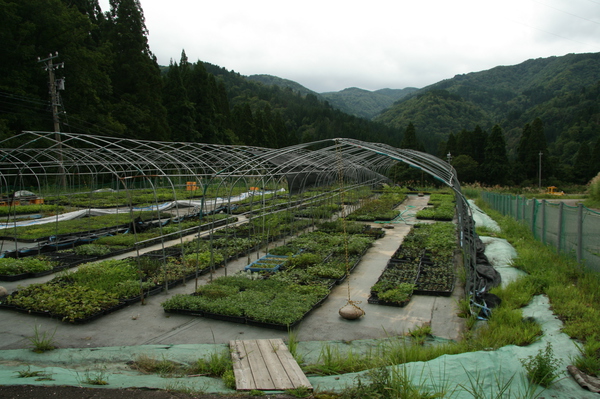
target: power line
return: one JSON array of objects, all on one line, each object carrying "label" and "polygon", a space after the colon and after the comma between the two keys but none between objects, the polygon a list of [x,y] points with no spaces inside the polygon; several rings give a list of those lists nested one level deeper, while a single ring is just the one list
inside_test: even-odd
[{"label": "power line", "polygon": [[[536,0],[530,0],[536,3],[555,10],[563,13],[570,16],[584,20],[595,24],[600,25],[600,22],[599,22],[574,14],[571,13],[549,5]],[[595,3],[598,4],[600,3]]]},{"label": "power line", "polygon": [[586,43],[566,37],[555,33],[538,28],[525,23],[519,21],[513,20],[513,21],[529,28],[537,30],[544,33],[548,34],[567,40],[572,41],[572,42],[592,47],[593,46],[597,46],[594,44]]},{"label": "power line", "polygon": [[13,99],[18,101],[27,102],[34,104],[43,105],[45,106],[49,104],[48,101],[41,100],[33,97],[28,97],[23,95],[19,95],[12,93],[1,91],[0,92],[0,97],[4,97],[9,99]]}]

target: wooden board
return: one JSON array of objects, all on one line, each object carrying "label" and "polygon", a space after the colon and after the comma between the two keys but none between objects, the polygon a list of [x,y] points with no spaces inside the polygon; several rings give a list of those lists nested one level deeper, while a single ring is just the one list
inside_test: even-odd
[{"label": "wooden board", "polygon": [[284,390],[302,387],[313,388],[282,339],[262,339],[256,340],[230,341],[231,353],[237,390]]}]

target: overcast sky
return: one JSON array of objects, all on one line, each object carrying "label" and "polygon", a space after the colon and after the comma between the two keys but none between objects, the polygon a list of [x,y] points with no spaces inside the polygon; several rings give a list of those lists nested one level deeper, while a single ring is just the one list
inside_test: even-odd
[{"label": "overcast sky", "polygon": [[[387,88],[423,87],[460,74],[490,69],[499,65],[515,65],[532,58],[559,56],[571,53],[600,52],[600,0],[372,0],[368,1],[308,0],[301,1],[269,0],[140,0],[149,34],[150,48],[161,65],[168,65],[171,59],[178,62],[183,48],[190,62],[202,61],[215,64],[243,75],[268,74],[295,81],[316,92],[337,91],[350,87],[372,90]],[[99,0],[103,11],[109,11],[108,0]]]}]

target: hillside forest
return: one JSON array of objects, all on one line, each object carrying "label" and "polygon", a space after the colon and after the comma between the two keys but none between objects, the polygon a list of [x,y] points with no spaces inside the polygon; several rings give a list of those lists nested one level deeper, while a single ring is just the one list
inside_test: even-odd
[{"label": "hillside forest", "polygon": [[[463,182],[478,182],[489,185],[537,185],[541,163],[543,185],[586,184],[600,169],[600,54],[584,54],[527,61],[515,67],[500,67],[487,71],[457,76],[422,89],[382,90],[371,92],[354,88],[337,93],[315,93],[294,82],[265,75],[253,78],[198,60],[188,60],[184,50],[167,66],[159,66],[148,44],[148,34],[140,0],[110,0],[110,10],[102,12],[97,0],[0,0],[0,55],[0,140],[24,130],[53,131],[53,120],[49,89],[49,59],[59,87],[58,107],[61,131],[160,141],[182,141],[274,147],[279,147],[337,137],[347,137],[429,152],[451,162]],[[419,179],[420,174],[398,164],[389,175],[400,182]]]}]

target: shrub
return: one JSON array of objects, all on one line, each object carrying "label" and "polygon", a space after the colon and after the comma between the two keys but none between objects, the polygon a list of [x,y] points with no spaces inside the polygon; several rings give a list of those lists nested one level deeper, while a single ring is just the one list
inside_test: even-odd
[{"label": "shrub", "polygon": [[547,387],[551,385],[554,380],[559,376],[558,370],[560,363],[554,356],[551,344],[547,343],[546,347],[540,350],[536,355],[527,357],[526,359],[520,359],[527,373],[527,377],[532,383]]},{"label": "shrub", "polygon": [[596,202],[600,202],[600,173],[599,173],[591,180],[589,190],[589,196],[591,200]]}]

